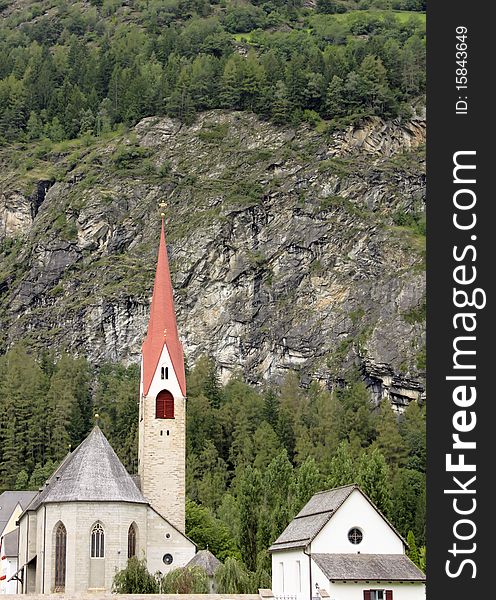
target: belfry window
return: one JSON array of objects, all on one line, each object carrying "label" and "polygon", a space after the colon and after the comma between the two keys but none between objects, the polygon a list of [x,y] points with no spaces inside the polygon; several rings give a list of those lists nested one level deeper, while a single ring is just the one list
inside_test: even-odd
[{"label": "belfry window", "polygon": [[136,545],[137,537],[136,526],[134,523],[130,525],[128,532],[128,558],[132,558],[132,557],[136,556]]},{"label": "belfry window", "polygon": [[168,367],[166,366],[162,366],[161,369],[161,379],[163,380],[167,380],[168,378]]},{"label": "belfry window", "polygon": [[174,419],[174,398],[172,394],[167,390],[163,390],[156,396],[156,419]]},{"label": "belfry window", "polygon": [[103,558],[105,549],[105,542],[104,529],[100,523],[96,523],[93,527],[91,533],[91,558]]}]

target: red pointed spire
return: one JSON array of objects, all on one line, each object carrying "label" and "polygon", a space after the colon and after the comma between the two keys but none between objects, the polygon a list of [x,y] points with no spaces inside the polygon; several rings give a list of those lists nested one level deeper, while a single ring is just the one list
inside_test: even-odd
[{"label": "red pointed spire", "polygon": [[147,334],[142,346],[143,368],[143,394],[147,395],[159,362],[164,345],[167,347],[182,394],[186,396],[186,388],[183,349],[178,334],[173,301],[173,295],[164,230],[164,221],[162,217],[162,224],[157,266]]}]

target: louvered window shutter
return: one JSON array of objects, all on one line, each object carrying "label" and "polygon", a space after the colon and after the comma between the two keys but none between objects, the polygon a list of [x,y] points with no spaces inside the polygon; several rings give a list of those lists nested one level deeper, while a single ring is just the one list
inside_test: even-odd
[{"label": "louvered window shutter", "polygon": [[386,590],[385,592],[386,596],[386,600],[393,600],[393,591],[391,590]]},{"label": "louvered window shutter", "polygon": [[364,590],[363,593],[363,600],[371,600],[371,591],[369,590]]}]

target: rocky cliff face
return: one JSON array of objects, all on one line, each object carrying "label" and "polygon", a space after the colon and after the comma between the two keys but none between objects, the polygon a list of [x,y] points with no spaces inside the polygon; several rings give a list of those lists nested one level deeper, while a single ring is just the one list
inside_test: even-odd
[{"label": "rocky cliff face", "polygon": [[12,155],[0,157],[4,174],[0,180],[0,343],[4,348],[20,337],[36,347],[67,348],[94,361],[137,362],[147,321],[159,231],[158,202],[168,197],[168,236],[180,332],[190,366],[201,353],[211,354],[219,363],[224,378],[240,367],[252,382],[281,376],[289,369],[298,369],[304,383],[315,377],[332,386],[352,363],[359,365],[376,399],[387,394],[399,405],[423,394],[424,318],[424,274],[423,237],[412,224],[423,210],[425,186],[423,170],[424,120],[385,123],[374,118],[358,128],[328,135],[305,128],[277,128],[245,113],[206,112],[191,127],[167,118],[146,118],[128,133],[98,140],[36,148],[18,148]]}]

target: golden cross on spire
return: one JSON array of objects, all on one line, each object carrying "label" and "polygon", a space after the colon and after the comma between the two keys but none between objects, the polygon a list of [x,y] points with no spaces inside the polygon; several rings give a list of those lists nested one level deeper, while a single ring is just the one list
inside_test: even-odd
[{"label": "golden cross on spire", "polygon": [[159,204],[159,206],[161,210],[161,217],[165,217],[165,209],[167,208],[167,204],[166,202],[162,200]]}]

